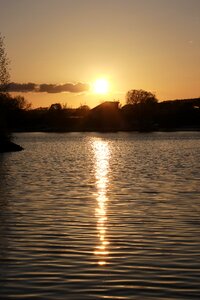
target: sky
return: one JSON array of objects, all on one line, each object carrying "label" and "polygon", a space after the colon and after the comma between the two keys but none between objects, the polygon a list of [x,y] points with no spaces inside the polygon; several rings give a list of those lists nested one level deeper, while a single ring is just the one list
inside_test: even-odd
[{"label": "sky", "polygon": [[[69,107],[76,107],[87,104],[92,108],[105,100],[118,100],[124,105],[127,91],[133,89],[143,89],[155,93],[159,101],[200,97],[200,0],[33,0],[0,0],[0,32],[4,36],[7,55],[11,61],[10,72],[14,96],[19,94],[32,103],[32,107],[46,107],[58,102]],[[101,77],[108,81],[108,93],[100,94],[93,90],[93,83]]]}]

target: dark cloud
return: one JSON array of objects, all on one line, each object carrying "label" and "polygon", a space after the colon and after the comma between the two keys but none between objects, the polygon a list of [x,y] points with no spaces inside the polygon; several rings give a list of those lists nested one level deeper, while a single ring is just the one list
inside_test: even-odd
[{"label": "dark cloud", "polygon": [[23,83],[21,84],[12,82],[8,85],[7,90],[10,92],[34,92],[36,89],[37,85],[33,83]]},{"label": "dark cloud", "polygon": [[56,93],[66,92],[77,93],[84,92],[89,90],[89,85],[84,83],[78,83],[74,84],[70,83],[67,83],[65,84],[56,85],[52,84],[41,84],[39,87],[38,92]]},{"label": "dark cloud", "polygon": [[60,93],[64,92],[75,93],[79,93],[84,92],[89,90],[89,85],[85,83],[80,83],[72,84],[74,83],[56,84],[44,84],[24,83],[15,83],[13,82],[9,84],[8,87],[7,91],[10,92],[39,92],[44,93],[42,92],[51,93]]}]

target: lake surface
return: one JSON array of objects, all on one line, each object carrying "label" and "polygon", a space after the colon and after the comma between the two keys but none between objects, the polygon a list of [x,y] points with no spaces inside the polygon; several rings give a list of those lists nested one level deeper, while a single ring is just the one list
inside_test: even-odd
[{"label": "lake surface", "polygon": [[176,133],[152,133],[148,134],[126,133],[101,134],[95,133],[68,133],[64,134],[30,133],[16,134],[16,141],[25,148],[24,152],[0,154],[0,294],[3,299],[37,299],[42,300],[81,299],[200,299],[200,132],[178,132]]}]

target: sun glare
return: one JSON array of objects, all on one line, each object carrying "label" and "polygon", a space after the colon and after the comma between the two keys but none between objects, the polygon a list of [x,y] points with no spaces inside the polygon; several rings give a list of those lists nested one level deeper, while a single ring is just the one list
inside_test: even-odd
[{"label": "sun glare", "polygon": [[99,79],[98,79],[94,82],[93,87],[94,94],[95,93],[100,94],[104,94],[108,93],[109,84],[107,80],[103,78]]}]

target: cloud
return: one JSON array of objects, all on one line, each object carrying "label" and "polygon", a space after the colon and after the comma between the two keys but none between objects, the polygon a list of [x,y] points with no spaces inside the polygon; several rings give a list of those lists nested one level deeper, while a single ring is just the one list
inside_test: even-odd
[{"label": "cloud", "polygon": [[12,82],[8,85],[7,90],[10,92],[34,92],[36,89],[37,85],[33,83],[23,83],[21,84]]},{"label": "cloud", "polygon": [[11,82],[8,86],[7,91],[10,92],[27,92],[54,93],[60,93],[64,92],[75,93],[80,93],[88,91],[90,87],[89,88],[89,84],[83,83],[78,83],[72,84],[74,83],[56,84],[45,84],[25,83],[17,83]]},{"label": "cloud", "polygon": [[77,93],[84,92],[89,90],[89,85],[84,83],[77,83],[75,84],[71,83],[68,83],[64,84],[57,85],[51,84],[43,84],[39,85],[38,93],[39,92],[56,93],[68,92],[73,93]]}]

